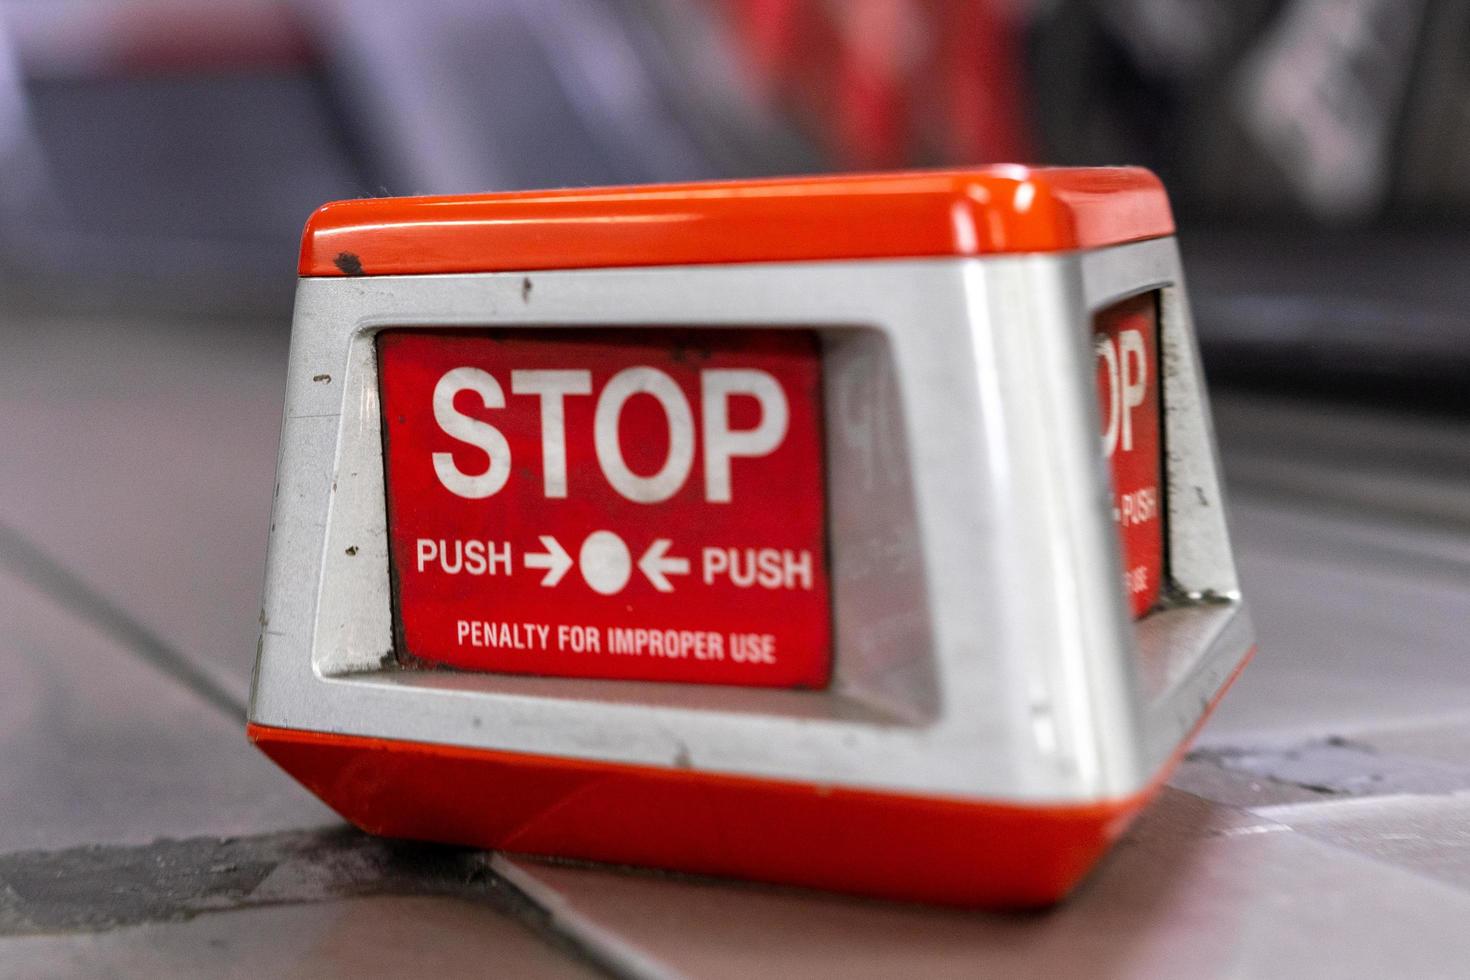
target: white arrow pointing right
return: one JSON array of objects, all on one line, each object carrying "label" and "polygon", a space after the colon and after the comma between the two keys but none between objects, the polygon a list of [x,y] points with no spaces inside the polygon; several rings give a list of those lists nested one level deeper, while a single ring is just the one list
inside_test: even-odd
[{"label": "white arrow pointing right", "polygon": [[661,592],[673,592],[673,587],[666,576],[688,574],[690,570],[690,561],[686,558],[665,556],[672,543],[669,539],[660,538],[653,542],[638,562],[638,567],[656,589]]},{"label": "white arrow pointing right", "polygon": [[573,561],[566,551],[553,536],[541,535],[539,541],[546,551],[542,553],[527,552],[523,558],[525,567],[535,569],[546,569],[547,571],[540,584],[545,587],[555,587],[572,565]]}]

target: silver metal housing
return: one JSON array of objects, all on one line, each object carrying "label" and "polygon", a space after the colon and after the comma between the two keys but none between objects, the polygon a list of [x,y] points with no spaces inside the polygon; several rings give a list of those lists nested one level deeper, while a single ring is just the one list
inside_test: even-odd
[{"label": "silver metal housing", "polygon": [[[1146,787],[1248,652],[1254,639],[1231,559],[1209,413],[1174,239],[1165,238],[1083,252],[974,258],[851,261],[302,280],[298,291],[251,719],[261,725],[970,799],[1066,804],[1116,798]],[[823,343],[835,653],[832,686],[820,692],[409,670],[395,664],[375,337],[385,327],[702,328],[816,329]],[[1160,289],[1169,577],[1189,598],[1134,623],[1125,605],[1107,469],[1101,455],[1090,316],[1123,297]]]}]

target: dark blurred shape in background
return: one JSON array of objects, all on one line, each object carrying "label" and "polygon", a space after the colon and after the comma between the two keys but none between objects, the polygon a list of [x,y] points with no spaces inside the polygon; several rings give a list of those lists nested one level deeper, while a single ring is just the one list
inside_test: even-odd
[{"label": "dark blurred shape in background", "polygon": [[326,199],[1022,160],[1074,164],[1144,163],[1165,178],[1176,203],[1201,331],[1214,373],[1242,382],[1454,400],[1470,364],[1470,235],[1470,5],[1452,0],[426,0],[134,0],[0,0],[0,273],[13,304],[51,309],[139,309],[218,317],[288,317],[298,232],[308,212]]}]

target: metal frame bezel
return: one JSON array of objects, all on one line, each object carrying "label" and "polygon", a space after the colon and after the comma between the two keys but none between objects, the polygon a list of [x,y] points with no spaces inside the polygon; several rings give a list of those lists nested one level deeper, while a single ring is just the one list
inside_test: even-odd
[{"label": "metal frame bezel", "polygon": [[[1067,803],[1118,798],[1145,787],[1246,655],[1253,640],[1231,557],[1208,410],[1175,242],[1165,238],[1081,252],[965,258],[785,263],[454,275],[302,279],[298,290],[251,720],[259,725],[969,799]],[[875,339],[895,382],[922,582],[922,630],[933,675],[932,703],[846,691],[813,692],[402,670],[392,663],[393,640],[374,335],[389,327],[652,327],[815,329],[831,342],[825,358]],[[1120,298],[1160,289],[1170,573],[1186,598],[1134,624],[1124,606],[1107,468],[1100,457],[1090,315]]]}]

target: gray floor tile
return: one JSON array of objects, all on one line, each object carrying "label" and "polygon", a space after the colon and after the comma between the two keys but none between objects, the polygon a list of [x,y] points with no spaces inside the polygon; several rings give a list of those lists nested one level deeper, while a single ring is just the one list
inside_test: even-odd
[{"label": "gray floor tile", "polygon": [[1441,763],[1470,773],[1470,716],[1461,722],[1419,725],[1359,732],[1354,734],[1354,740],[1368,745],[1379,751],[1398,753]]},{"label": "gray floor tile", "polygon": [[1363,523],[1237,494],[1232,511],[1232,527],[1244,589],[1251,604],[1258,635],[1259,651],[1200,736],[1200,745],[1241,744],[1263,736],[1341,735],[1366,729],[1464,719],[1470,711],[1470,592],[1462,575],[1418,551],[1409,533],[1385,525],[1368,529],[1385,541],[1367,540]]},{"label": "gray floor tile", "polygon": [[0,359],[0,412],[7,421],[0,429],[0,521],[56,559],[171,644],[212,665],[239,699],[245,695],[252,666],[284,385],[286,325],[14,319],[3,322],[5,357]]},{"label": "gray floor tile", "polygon": [[145,843],[158,838],[240,834],[337,822],[336,817],[246,743],[242,719],[231,719],[23,583],[0,574],[0,674],[6,681],[0,688],[0,851],[47,849],[94,843]]},{"label": "gray floor tile", "polygon": [[1200,753],[1196,753],[1183,761],[1169,780],[1169,786],[1219,804],[1236,807],[1248,808],[1296,802],[1314,802],[1322,799],[1322,794],[1314,790],[1226,767],[1217,760]]},{"label": "gray floor tile", "polygon": [[1444,794],[1470,790],[1470,768],[1402,752],[1387,751],[1355,738],[1332,737],[1308,739],[1257,739],[1248,747],[1198,749],[1190,757],[1198,763],[1209,762],[1223,770],[1261,781],[1263,785],[1284,790],[1304,790],[1308,795],[1280,792],[1277,799],[1264,798],[1249,805],[1271,805],[1337,798],[1413,794]]},{"label": "gray floor tile", "polygon": [[1268,808],[1261,813],[1301,833],[1387,863],[1402,867],[1453,885],[1470,895],[1470,792],[1447,795],[1390,796]]},{"label": "gray floor tile", "polygon": [[355,899],[251,909],[203,915],[186,922],[152,924],[97,933],[0,938],[0,977],[45,980],[52,978],[181,976],[218,980],[339,976],[353,978],[479,976],[514,977],[574,977],[595,975],[577,961],[547,945],[516,922],[488,907],[453,899],[429,897]]},{"label": "gray floor tile", "polygon": [[1470,429],[1456,416],[1353,405],[1340,401],[1297,399],[1221,389],[1213,392],[1212,406],[1227,475],[1232,485],[1251,493],[1310,502],[1315,510],[1392,514],[1430,524],[1454,524],[1464,530],[1470,519]]},{"label": "gray floor tile", "polygon": [[1245,744],[1264,735],[1342,736],[1377,727],[1470,721],[1470,545],[1470,429],[1458,420],[1220,391],[1214,394],[1214,412],[1232,507],[1232,529],[1244,589],[1252,605],[1259,636],[1259,653],[1202,736],[1202,743]]},{"label": "gray floor tile", "polygon": [[1470,952],[1470,898],[1437,882],[1329,847],[1276,824],[1176,793],[1169,794],[1072,899],[1052,913],[1020,916],[962,912],[849,900],[816,894],[500,858],[498,863],[558,912],[565,925],[678,973],[698,977],[1088,976],[1097,977],[1458,977]]}]

